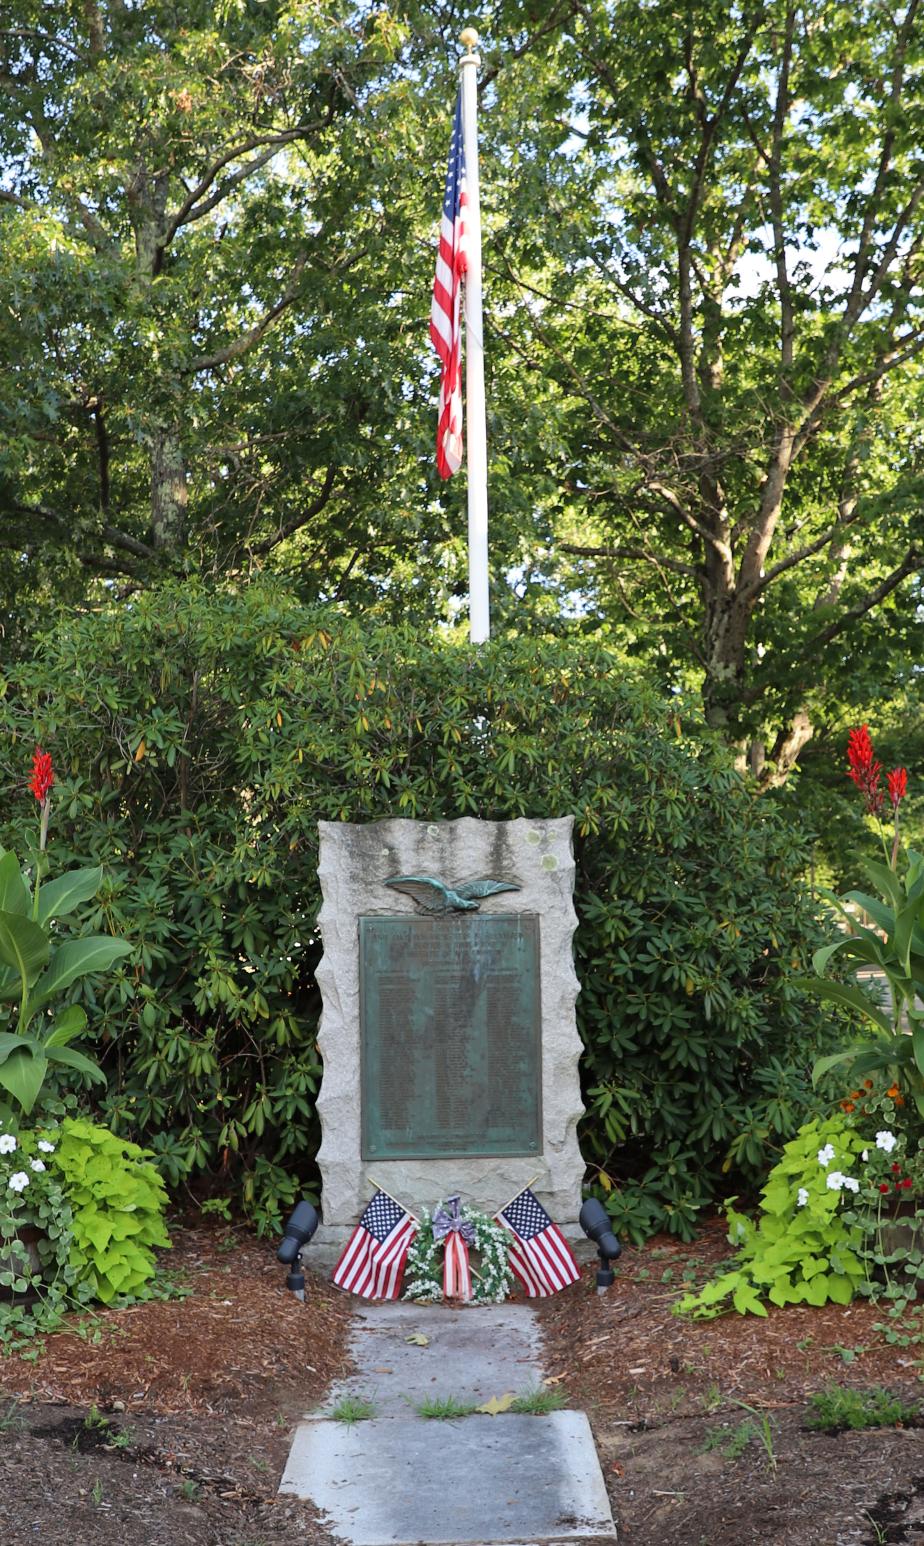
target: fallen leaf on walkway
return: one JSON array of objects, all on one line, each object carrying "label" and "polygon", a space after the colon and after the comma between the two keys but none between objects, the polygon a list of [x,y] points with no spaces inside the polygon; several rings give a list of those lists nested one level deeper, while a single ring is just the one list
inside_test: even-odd
[{"label": "fallen leaf on walkway", "polygon": [[422,1333],[414,1333],[405,1338],[406,1343],[423,1347],[429,1345],[429,1338]]},{"label": "fallen leaf on walkway", "polygon": [[542,1383],[548,1387],[553,1387],[562,1381],[566,1377],[566,1373],[564,1372],[544,1378]]},{"label": "fallen leaf on walkway", "polygon": [[494,1416],[509,1410],[516,1398],[515,1392],[506,1392],[501,1396],[493,1396],[483,1405],[476,1407],[476,1412]]},{"label": "fallen leaf on walkway", "polygon": [[373,1372],[381,1374],[388,1374],[394,1371],[391,1367],[382,1366],[374,1368]]}]

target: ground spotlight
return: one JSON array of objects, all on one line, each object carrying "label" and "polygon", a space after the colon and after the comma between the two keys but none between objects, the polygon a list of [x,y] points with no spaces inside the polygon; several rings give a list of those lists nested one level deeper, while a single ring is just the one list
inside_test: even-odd
[{"label": "ground spotlight", "polygon": [[590,1198],[582,1205],[579,1216],[580,1226],[587,1237],[596,1245],[600,1262],[596,1277],[597,1290],[601,1292],[613,1284],[615,1276],[610,1263],[621,1255],[621,1245],[613,1232],[611,1222],[605,1209],[598,1199]]},{"label": "ground spotlight", "polygon": [[302,1267],[302,1249],[310,1240],[318,1227],[319,1217],[317,1210],[311,1203],[304,1199],[297,1204],[286,1223],[282,1240],[277,1252],[277,1259],[290,1268],[286,1278],[286,1287],[304,1302],[305,1295],[305,1279]]}]

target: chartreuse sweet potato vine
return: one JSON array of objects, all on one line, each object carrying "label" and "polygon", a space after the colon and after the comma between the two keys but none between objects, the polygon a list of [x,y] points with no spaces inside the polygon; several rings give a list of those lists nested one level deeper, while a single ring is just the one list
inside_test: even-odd
[{"label": "chartreuse sweet potato vine", "polygon": [[827,1119],[808,1122],[787,1145],[762,1190],[760,1214],[756,1223],[728,1206],[729,1241],[738,1248],[737,1265],[678,1302],[677,1311],[707,1318],[729,1310],[766,1316],[766,1305],[849,1303],[867,1276],[866,1264],[858,1253],[864,1243],[863,1230],[851,1208],[843,1209],[844,1186],[829,1183],[857,1176],[860,1155],[868,1149],[869,1140],[853,1127],[845,1114],[839,1113]]}]

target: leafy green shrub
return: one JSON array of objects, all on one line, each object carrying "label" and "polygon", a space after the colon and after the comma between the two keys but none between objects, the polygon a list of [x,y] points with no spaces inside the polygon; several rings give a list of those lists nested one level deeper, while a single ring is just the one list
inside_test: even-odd
[{"label": "leafy green shrub", "polygon": [[[577,948],[588,1111],[581,1142],[618,1225],[637,1238],[660,1227],[686,1234],[729,1170],[751,1186],[765,1176],[769,1147],[813,1109],[808,1069],[822,1045],[823,1014],[787,981],[821,942],[809,903],[795,881],[804,857],[799,838],[766,800],[755,805],[724,751],[645,686],[627,679],[623,660],[599,646],[500,638],[477,651],[307,609],[262,582],[236,591],[207,591],[190,582],[59,624],[32,661],[17,666],[0,701],[0,745],[8,783],[16,779],[22,746],[41,738],[59,768],[53,846],[58,867],[74,856],[105,865],[104,885],[82,925],[130,938],[134,956],[105,983],[73,990],[88,1010],[111,1081],[105,1119],[152,1148],[169,1183],[199,1173],[214,1191],[234,1191],[271,1228],[298,1180],[311,1186],[318,1086],[317,819],[575,816]],[[15,841],[19,813],[8,803],[0,823],[0,842]]]},{"label": "leafy green shrub", "polygon": [[52,1163],[64,1180],[64,1191],[73,1215],[69,1264],[75,1270],[77,1283],[88,1285],[92,1297],[107,1304],[117,1297],[133,1296],[153,1277],[155,1268],[154,1247],[170,1246],[164,1220],[167,1197],[162,1178],[143,1150],[88,1120],[67,1118],[62,1122]]},{"label": "leafy green shrub", "polygon": [[807,1428],[830,1432],[902,1425],[919,1425],[921,1418],[921,1406],[901,1399],[882,1387],[876,1387],[863,1391],[837,1385],[832,1385],[810,1396],[810,1403],[813,1410],[806,1423]]},{"label": "leafy green shrub", "polygon": [[17,1344],[38,1332],[55,1329],[67,1308],[146,1296],[155,1271],[153,1247],[170,1245],[163,1219],[167,1198],[160,1174],[140,1149],[86,1120],[66,1117],[61,1123],[0,1133],[0,1289],[8,1291],[0,1300],[0,1343]]},{"label": "leafy green shrub", "polygon": [[795,1138],[784,1146],[782,1158],[773,1168],[762,1192],[758,1223],[728,1207],[729,1241],[739,1249],[736,1269],[725,1272],[679,1302],[676,1310],[709,1318],[732,1306],[739,1312],[766,1316],[765,1298],[777,1305],[800,1304],[848,1303],[867,1276],[867,1265],[858,1253],[863,1244],[863,1231],[850,1212],[841,1210],[842,1191],[828,1186],[829,1179],[853,1168],[868,1141],[854,1128],[846,1114],[840,1112],[824,1121],[815,1120],[803,1126]]}]

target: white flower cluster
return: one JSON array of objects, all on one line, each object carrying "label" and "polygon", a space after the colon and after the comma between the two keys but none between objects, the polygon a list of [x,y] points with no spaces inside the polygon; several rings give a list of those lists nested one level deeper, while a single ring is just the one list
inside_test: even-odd
[{"label": "white flower cluster", "polygon": [[[845,1175],[836,1169],[826,1176],[826,1188],[839,1192],[846,1190],[855,1193],[859,1192],[860,1182],[856,1179]],[[891,1131],[883,1130],[876,1134],[876,1148],[888,1154],[892,1153],[899,1141]],[[830,1143],[826,1143],[817,1153],[818,1162],[825,1170],[835,1157],[835,1147]],[[797,1194],[797,1207],[806,1207],[809,1200],[809,1193],[806,1187],[799,1187]],[[869,1149],[863,1149],[861,1157],[864,1162],[869,1161]]]}]

